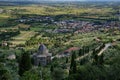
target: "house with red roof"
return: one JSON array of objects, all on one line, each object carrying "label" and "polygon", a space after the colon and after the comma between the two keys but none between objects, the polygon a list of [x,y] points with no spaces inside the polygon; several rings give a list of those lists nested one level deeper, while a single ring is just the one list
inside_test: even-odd
[{"label": "house with red roof", "polygon": [[72,47],[64,51],[64,55],[68,56],[71,55],[72,50],[73,51],[77,51],[81,48],[77,47]]}]

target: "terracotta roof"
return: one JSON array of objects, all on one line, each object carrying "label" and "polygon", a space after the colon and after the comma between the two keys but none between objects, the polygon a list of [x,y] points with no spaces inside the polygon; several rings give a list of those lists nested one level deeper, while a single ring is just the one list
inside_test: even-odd
[{"label": "terracotta roof", "polygon": [[65,52],[69,52],[79,50],[81,48],[76,47],[72,47],[66,50],[65,51]]}]

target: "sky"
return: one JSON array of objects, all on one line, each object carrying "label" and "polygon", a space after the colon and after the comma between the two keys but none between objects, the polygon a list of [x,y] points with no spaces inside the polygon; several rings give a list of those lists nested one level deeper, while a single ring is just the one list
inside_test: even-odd
[{"label": "sky", "polygon": [[40,1],[38,2],[43,1],[120,1],[120,0],[0,0],[1,1]]}]

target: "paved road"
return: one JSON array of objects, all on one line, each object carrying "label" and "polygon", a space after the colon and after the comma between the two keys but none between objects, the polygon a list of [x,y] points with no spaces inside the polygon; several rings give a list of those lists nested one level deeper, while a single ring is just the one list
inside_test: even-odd
[{"label": "paved road", "polygon": [[106,46],[98,53],[98,57],[99,56],[106,50],[111,46],[112,46],[112,43],[108,43],[104,45]]},{"label": "paved road", "polygon": [[[106,50],[111,46],[112,46],[112,43],[108,43],[104,45],[106,46],[98,53],[98,57],[99,56]],[[62,54],[58,54],[54,56],[50,59],[56,58],[54,57],[60,58],[70,56],[70,54],[68,55]],[[77,61],[86,57],[87,57],[87,56],[92,54],[92,51],[89,52],[89,53],[79,57],[76,59]],[[98,46],[98,48],[99,48],[99,47]]]},{"label": "paved road", "polygon": [[[112,43],[108,43],[104,45],[106,46],[98,53],[98,57],[99,56],[106,50],[111,46],[112,46]],[[89,53],[79,57],[76,59],[77,61],[86,57],[87,57],[87,56],[92,54],[92,51],[89,52]],[[99,48],[99,47],[98,46],[98,48]]]},{"label": "paved road", "polygon": [[84,58],[87,57],[87,56],[92,54],[92,51],[88,52],[90,53],[84,55],[77,58],[76,60],[79,61],[79,60]]}]

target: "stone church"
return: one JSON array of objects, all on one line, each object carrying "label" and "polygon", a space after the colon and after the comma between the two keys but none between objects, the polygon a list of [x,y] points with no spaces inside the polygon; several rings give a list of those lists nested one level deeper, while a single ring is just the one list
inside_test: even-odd
[{"label": "stone church", "polygon": [[33,55],[34,65],[36,66],[40,65],[44,66],[51,62],[51,60],[52,54],[50,53],[49,52],[45,45],[44,44],[40,44],[39,48],[38,49],[37,53],[34,53]]}]

